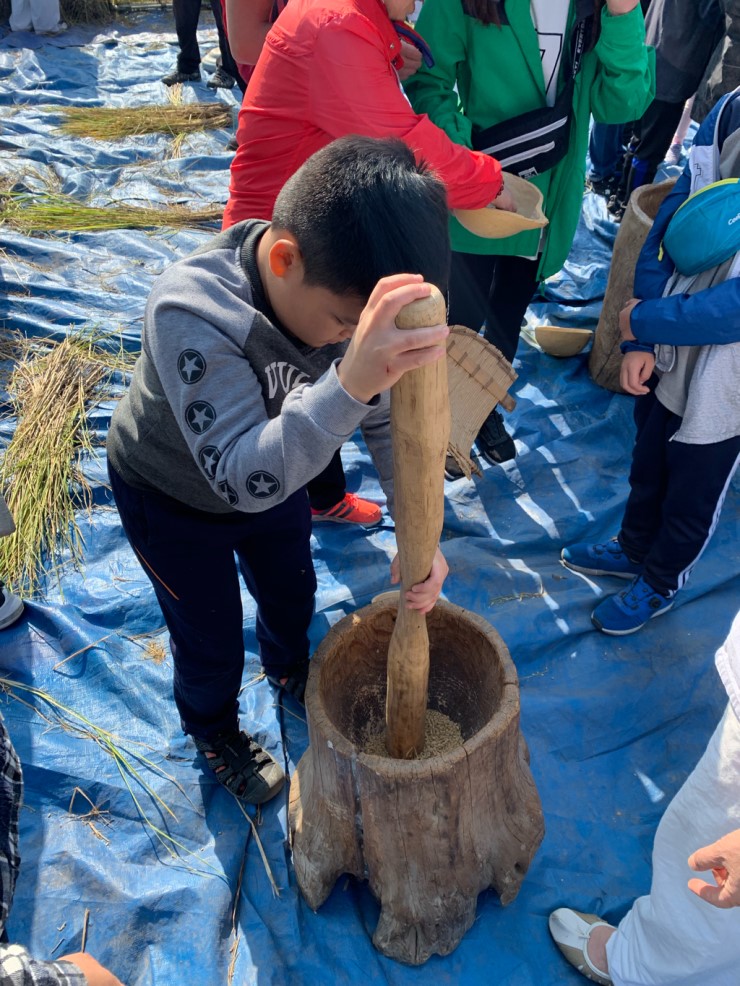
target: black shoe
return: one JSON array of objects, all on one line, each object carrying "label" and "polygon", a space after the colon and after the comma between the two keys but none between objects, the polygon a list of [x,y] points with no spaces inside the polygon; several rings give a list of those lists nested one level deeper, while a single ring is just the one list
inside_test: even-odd
[{"label": "black shoe", "polygon": [[444,473],[445,479],[452,482],[464,477],[464,473],[457,461],[452,455],[447,455],[445,459],[445,466]]},{"label": "black shoe", "polygon": [[622,201],[618,193],[614,193],[608,200],[607,205],[607,211],[614,220],[615,222],[620,223],[626,211],[627,203]]},{"label": "black shoe", "polygon": [[608,200],[617,190],[621,179],[621,175],[614,175],[602,178],[587,179],[586,184],[587,189]]},{"label": "black shoe", "polygon": [[169,87],[178,84],[201,81],[201,74],[199,70],[190,73],[181,72],[177,67],[161,78],[162,83]]},{"label": "black shoe", "polygon": [[516,447],[514,441],[506,431],[502,417],[498,411],[494,410],[483,424],[476,440],[476,444],[483,458],[491,464],[498,464],[515,459],[516,455]]},{"label": "black shoe", "polygon": [[271,799],[281,790],[285,781],[284,772],[275,760],[250,736],[237,728],[231,734],[218,736],[212,740],[204,740],[194,737],[195,747],[203,755],[218,781],[235,796],[248,803],[256,805],[262,804]]},{"label": "black shoe", "polygon": [[[451,455],[446,455],[445,462],[444,475],[446,480],[452,482],[466,477],[466,475],[455,458]],[[480,469],[475,452],[472,448],[470,454],[470,461],[473,467],[472,472],[480,475]]]},{"label": "black shoe", "polygon": [[219,66],[207,82],[206,84],[208,88],[215,89],[219,88],[230,89],[235,86],[236,80],[221,67]]}]

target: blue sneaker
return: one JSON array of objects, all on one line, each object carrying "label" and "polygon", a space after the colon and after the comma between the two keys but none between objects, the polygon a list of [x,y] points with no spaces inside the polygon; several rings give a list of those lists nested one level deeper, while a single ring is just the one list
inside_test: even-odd
[{"label": "blue sneaker", "polygon": [[642,576],[637,576],[629,587],[601,602],[594,610],[591,615],[592,622],[597,629],[608,635],[628,635],[640,629],[651,619],[670,610],[674,604],[675,596],[667,597],[654,590]]},{"label": "blue sneaker", "polygon": [[628,579],[632,579],[641,573],[643,566],[630,560],[624,552],[616,539],[603,543],[580,543],[562,549],[560,559],[565,568],[588,575],[608,575]]}]

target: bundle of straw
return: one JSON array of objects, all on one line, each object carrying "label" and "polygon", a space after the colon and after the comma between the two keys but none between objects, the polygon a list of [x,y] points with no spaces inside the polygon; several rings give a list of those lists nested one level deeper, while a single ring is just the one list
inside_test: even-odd
[{"label": "bundle of straw", "polygon": [[69,196],[49,193],[32,194],[10,190],[0,194],[0,224],[4,223],[27,235],[35,232],[78,231],[91,232],[126,228],[138,229],[195,227],[213,223],[221,219],[223,212],[222,206],[193,210],[183,206],[171,204],[161,208],[136,207],[122,204],[103,207],[88,206]]},{"label": "bundle of straw", "polygon": [[103,396],[103,384],[111,379],[113,370],[130,370],[134,357],[121,351],[115,354],[102,349],[99,341],[88,332],[70,336],[58,343],[18,340],[4,346],[3,356],[13,355],[8,351],[12,346],[21,356],[8,381],[8,392],[16,419],[16,429],[0,465],[0,480],[17,529],[15,534],[0,540],[0,572],[3,578],[32,595],[38,592],[44,570],[57,568],[67,554],[76,565],[81,561],[83,544],[75,513],[75,500],[88,509],[91,505],[91,491],[80,465],[80,453],[92,452],[91,436],[86,424],[86,411],[91,402]]},{"label": "bundle of straw", "polygon": [[174,137],[185,134],[211,129],[231,128],[232,116],[230,107],[220,102],[156,106],[141,106],[133,108],[86,107],[69,107],[64,110],[67,120],[60,126],[64,132],[76,136],[93,138],[99,140],[109,140],[152,133],[165,133]]}]

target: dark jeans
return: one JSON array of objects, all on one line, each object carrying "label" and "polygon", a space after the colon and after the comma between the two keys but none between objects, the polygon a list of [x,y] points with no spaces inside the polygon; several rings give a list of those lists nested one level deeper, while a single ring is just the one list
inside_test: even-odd
[{"label": "dark jeans", "polygon": [[[184,73],[193,73],[199,70],[201,58],[197,37],[197,30],[201,7],[201,0],[173,0],[173,9],[177,36],[180,49],[177,61],[178,70]],[[243,94],[247,86],[242,79],[230,50],[225,30],[221,0],[210,0],[210,4],[216,24],[223,69],[236,80]]]},{"label": "dark jeans", "polygon": [[589,142],[589,156],[591,164],[589,178],[593,180],[604,179],[621,174],[625,150],[624,143],[624,124],[604,124],[595,122],[592,127]]},{"label": "dark jeans", "polygon": [[654,376],[651,381],[652,393],[636,398],[634,414],[637,432],[629,481],[631,488],[618,541],[631,560],[644,563],[644,577],[652,587],[664,593],[672,592],[684,586],[715,530],[727,490],[740,456],[740,437],[705,445],[695,445],[671,440],[683,420],[665,408],[653,393],[658,379]]},{"label": "dark jeans", "polygon": [[522,320],[538,284],[537,273],[539,261],[510,256],[482,255],[453,252],[449,290],[449,323],[465,326],[477,332],[485,322],[484,336],[511,362],[516,352]]},{"label": "dark jeans", "polygon": [[307,634],[313,611],[316,580],[310,552],[311,518],[306,491],[302,488],[277,507],[258,513],[212,514],[196,510],[163,494],[134,489],[109,467],[111,484],[124,532],[153,587],[169,631],[174,664],[174,694],[184,732],[206,740],[235,727],[244,661],[243,618],[237,564],[257,605],[256,634],[264,671],[279,678],[308,657],[309,644]]}]

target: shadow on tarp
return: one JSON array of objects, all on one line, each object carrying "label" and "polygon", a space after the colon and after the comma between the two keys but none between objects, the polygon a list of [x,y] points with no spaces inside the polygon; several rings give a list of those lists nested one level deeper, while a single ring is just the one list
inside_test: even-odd
[{"label": "shadow on tarp", "polygon": [[[102,450],[85,468],[96,489],[93,514],[79,516],[85,540],[84,565],[48,579],[44,601],[29,603],[26,618],[0,638],[1,675],[43,691],[110,734],[110,745],[58,724],[47,703],[16,689],[2,699],[2,711],[26,769],[26,806],[21,816],[24,863],[10,923],[12,938],[29,943],[37,956],[57,956],[79,949],[88,911],[87,948],[131,986],[169,986],[196,979],[202,986],[379,982],[402,986],[433,983],[547,986],[582,982],[549,942],[546,917],[563,902],[616,920],[649,885],[651,844],[658,819],[705,746],[726,701],[711,662],[739,604],[738,497],[729,495],[716,535],[673,611],[631,638],[611,639],[594,633],[588,616],[596,600],[620,585],[584,578],[562,569],[557,558],[564,542],[616,534],[625,498],[633,430],[630,400],[594,387],[587,374],[587,355],[556,361],[522,342],[518,355],[517,408],[509,418],[520,450],[516,462],[447,486],[444,547],[450,566],[446,597],[491,620],[515,657],[521,680],[522,722],[546,816],[547,833],[516,901],[504,910],[493,892],[481,894],[476,922],[452,956],[409,969],[376,954],[370,941],[379,910],[365,886],[342,876],[322,910],[312,914],[298,895],[286,840],[287,791],[261,811],[257,830],[280,897],[273,894],[255,836],[232,798],[199,770],[191,741],[181,735],[171,692],[172,662],[153,593],[124,539],[106,488],[103,442],[113,404],[106,400],[91,416]],[[184,204],[225,201],[228,178],[227,133],[215,132],[193,138],[182,159],[168,159],[165,137],[98,143],[63,138],[52,106],[164,102],[160,77],[176,57],[171,22],[154,17],[96,31],[78,28],[52,43],[26,47],[7,35],[0,46],[0,103],[5,109],[0,175],[37,187],[54,176],[68,194],[98,202],[130,196],[141,205],[174,195]],[[205,241],[203,231],[110,232],[26,236],[0,228],[0,318],[5,328],[47,337],[87,324],[120,332],[128,349],[138,347],[146,295],[154,278],[165,266]],[[315,646],[335,621],[389,586],[388,564],[395,548],[389,518],[375,531],[317,526],[313,540],[319,587],[311,637]],[[546,283],[528,318],[593,327],[597,319],[615,230],[601,200],[589,195],[566,270]],[[241,698],[243,721],[291,772],[307,745],[306,727],[297,706],[276,707],[276,696],[259,674],[252,603],[244,592],[246,664]],[[381,497],[366,451],[358,439],[343,448],[350,489]],[[202,83],[187,98],[216,98]],[[0,430],[4,442],[12,436],[12,418]]]}]

